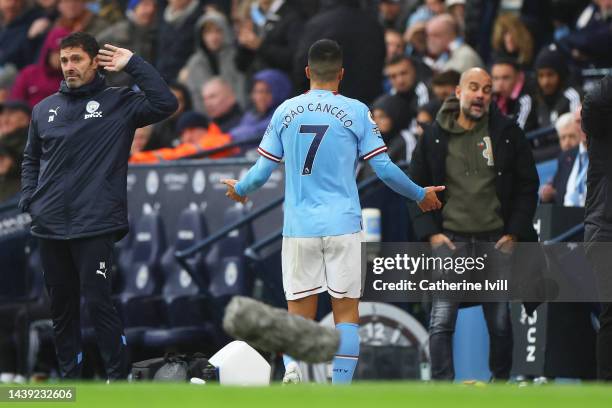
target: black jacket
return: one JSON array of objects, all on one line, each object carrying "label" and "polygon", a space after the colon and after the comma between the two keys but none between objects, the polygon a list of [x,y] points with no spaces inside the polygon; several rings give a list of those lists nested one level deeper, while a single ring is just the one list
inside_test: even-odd
[{"label": "black jacket", "polygon": [[[501,215],[504,222],[504,233],[516,235],[520,241],[537,241],[537,236],[533,227],[533,219],[537,205],[539,180],[530,146],[523,133],[513,120],[504,116],[492,103],[489,118],[489,129],[495,161],[496,181],[496,190],[501,206]],[[425,129],[423,136],[413,154],[410,169],[410,175],[413,181],[422,186],[445,185],[446,171],[446,160],[449,134],[435,121],[432,126]],[[409,207],[415,233],[418,240],[426,240],[431,235],[442,232],[442,210],[423,213],[412,203]],[[441,200],[444,204],[444,196],[442,192]]]},{"label": "black jacket", "polygon": [[305,91],[308,87],[308,81],[304,73],[309,48],[315,41],[326,38],[337,41],[342,48],[344,60],[345,74],[340,86],[340,93],[368,104],[382,93],[382,75],[386,49],[383,29],[377,20],[375,16],[358,7],[359,2],[338,1],[337,4],[315,16],[305,25],[296,54],[294,62],[294,77],[298,91]]},{"label": "black jacket", "polygon": [[185,66],[195,47],[195,32],[194,28],[198,20],[202,14],[202,8],[199,6],[180,23],[172,23],[168,22],[162,17],[160,22],[157,40],[156,66],[163,78],[168,81],[172,81],[176,79],[181,69]]},{"label": "black jacket", "polygon": [[118,239],[128,231],[126,182],[129,153],[135,129],[161,120],[172,114],[178,108],[177,100],[154,68],[139,57],[133,56],[124,69],[144,92],[135,92],[125,87],[119,88],[106,87],[103,75],[97,75],[93,81],[79,88],[70,89],[63,81],[59,92],[46,98],[34,107],[22,168],[22,197],[20,203],[21,211],[28,211],[32,218],[32,234],[39,237],[54,239],[69,239],[100,235],[115,232]]},{"label": "black jacket", "polygon": [[303,23],[301,15],[297,11],[293,2],[287,1],[280,8],[275,15],[267,19],[264,29],[261,46],[255,51],[249,49],[238,45],[235,61],[238,69],[251,75],[260,70],[271,68],[281,69],[291,75],[293,64],[293,59],[303,27]]},{"label": "black jacket", "polygon": [[587,173],[587,193],[585,205],[585,242],[612,242],[612,120],[612,76],[606,76],[593,90],[586,94],[582,110],[582,126],[587,136],[587,146],[589,158],[589,165]]},{"label": "black jacket", "polygon": [[579,91],[572,87],[568,87],[552,96],[547,97],[538,92],[537,103],[538,127],[541,128],[553,126],[558,118],[564,113],[576,111],[581,103],[581,99]]}]

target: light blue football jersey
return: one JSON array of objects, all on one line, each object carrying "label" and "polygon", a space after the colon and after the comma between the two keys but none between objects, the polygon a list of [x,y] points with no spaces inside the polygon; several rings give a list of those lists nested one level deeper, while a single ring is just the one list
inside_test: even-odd
[{"label": "light blue football jersey", "polygon": [[326,90],[311,90],[306,93],[286,101],[277,108],[265,133],[258,150],[261,155],[273,161],[279,162],[284,158],[285,166],[285,195],[283,235],[287,237],[314,237],[331,236],[354,233],[361,230],[361,210],[356,181],[356,167],[360,157],[366,160],[387,150],[380,133],[366,105],[356,100]]}]

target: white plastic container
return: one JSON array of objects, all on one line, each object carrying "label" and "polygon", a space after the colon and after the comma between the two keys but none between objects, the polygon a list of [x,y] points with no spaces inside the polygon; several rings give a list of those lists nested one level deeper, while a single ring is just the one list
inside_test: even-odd
[{"label": "white plastic container", "polygon": [[209,362],[217,368],[219,373],[219,381],[221,385],[258,386],[270,385],[271,366],[258,352],[246,343],[242,341],[233,341],[225,346],[210,358]]},{"label": "white plastic container", "polygon": [[366,242],[381,242],[381,211],[377,208],[363,208],[362,212],[363,229],[364,233]]}]

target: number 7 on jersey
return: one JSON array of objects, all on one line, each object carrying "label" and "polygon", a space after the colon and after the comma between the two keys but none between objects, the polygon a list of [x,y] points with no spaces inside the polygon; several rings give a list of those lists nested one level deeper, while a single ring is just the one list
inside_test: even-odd
[{"label": "number 7 on jersey", "polygon": [[317,151],[324,136],[330,125],[301,125],[299,131],[300,134],[316,134],[307,153],[302,173],[302,175],[310,175],[312,172],[312,168]]}]

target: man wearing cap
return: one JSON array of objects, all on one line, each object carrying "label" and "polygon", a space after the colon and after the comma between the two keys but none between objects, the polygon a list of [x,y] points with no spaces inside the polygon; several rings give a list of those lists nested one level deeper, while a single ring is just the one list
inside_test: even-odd
[{"label": "man wearing cap", "polygon": [[535,68],[537,77],[538,123],[539,127],[546,127],[554,125],[557,119],[563,114],[569,112],[574,113],[580,106],[581,100],[579,91],[567,84],[569,74],[568,63],[562,54],[558,50],[549,48],[544,48],[538,55],[535,61]]},{"label": "man wearing cap", "polygon": [[[19,206],[32,217],[31,233],[39,240],[40,255],[46,286],[49,293],[59,371],[62,378],[77,379],[81,376],[82,354],[80,319],[82,294],[96,333],[96,338],[109,381],[127,377],[126,339],[119,316],[111,300],[112,254],[114,242],[122,238],[128,231],[127,212],[127,163],[135,129],[166,119],[178,108],[176,98],[154,68],[129,50],[107,44],[101,49],[93,36],[78,31],[63,39],[60,45],[60,58],[64,79],[58,92],[46,98],[34,107],[22,168],[22,195]],[[130,75],[142,91],[136,92],[126,88],[106,87],[104,76],[98,73],[98,66],[112,72],[124,71]]]}]

